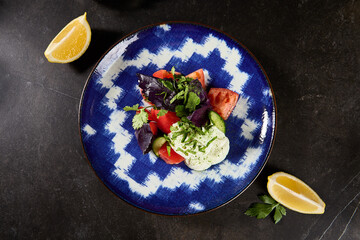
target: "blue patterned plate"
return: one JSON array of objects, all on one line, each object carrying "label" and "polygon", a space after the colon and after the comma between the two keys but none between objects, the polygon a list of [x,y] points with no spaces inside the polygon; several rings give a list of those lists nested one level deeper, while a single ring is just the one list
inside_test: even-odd
[{"label": "blue patterned plate", "polygon": [[[255,58],[240,44],[231,38],[211,28],[191,23],[168,23],[144,28],[133,33],[122,39],[103,56],[90,75],[82,95],[79,114],[79,121],[82,143],[87,157],[97,175],[110,190],[122,199],[136,207],[155,213],[169,215],[188,215],[207,211],[223,205],[238,196],[252,183],[263,168],[269,156],[274,139],[275,127],[275,106],[272,89],[263,70]],[[143,104],[137,83],[136,72],[149,75],[160,69],[169,69],[173,66],[185,75],[203,67],[208,88],[215,87],[227,88],[240,94],[237,105],[226,123],[227,127],[226,135],[230,140],[230,150],[226,160],[202,172],[193,171],[183,163],[176,165],[168,165],[152,153],[143,155],[137,143],[131,124],[133,113],[122,111],[125,105]]]}]

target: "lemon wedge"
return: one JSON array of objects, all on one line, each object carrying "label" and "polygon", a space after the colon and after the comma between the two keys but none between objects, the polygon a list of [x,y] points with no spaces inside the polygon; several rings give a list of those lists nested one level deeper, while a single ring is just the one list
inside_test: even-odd
[{"label": "lemon wedge", "polygon": [[86,19],[86,11],[83,15],[73,20],[64,27],[51,42],[47,48],[44,53],[49,62],[58,63],[68,63],[74,61],[84,54],[88,47],[90,43],[91,39],[91,30],[89,24]]},{"label": "lemon wedge", "polygon": [[309,186],[299,179],[289,174],[282,172],[278,172],[273,174],[268,177],[267,189],[272,198],[284,206],[294,211],[307,214],[320,214],[324,213],[325,209],[325,204],[317,194]]}]

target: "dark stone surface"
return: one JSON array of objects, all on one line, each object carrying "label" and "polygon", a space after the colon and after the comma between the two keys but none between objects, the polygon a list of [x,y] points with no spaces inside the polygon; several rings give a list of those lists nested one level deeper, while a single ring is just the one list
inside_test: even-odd
[{"label": "dark stone surface", "polygon": [[[0,0],[0,235],[0,239],[339,239],[360,239],[360,123],[360,78],[359,74],[360,34],[360,1],[267,1],[263,0],[255,1],[196,1],[156,0],[116,1],[106,0],[44,1]],[[277,136],[269,162],[259,177],[246,192],[225,206],[212,212],[188,217],[165,217],[144,212],[130,206],[108,191],[95,175],[84,156],[78,132],[77,116],[81,92],[91,68],[105,51],[121,37],[143,26],[170,20],[182,20],[199,22],[223,30],[247,46],[261,62],[272,83],[277,101],[278,115]],[[266,192],[266,179],[268,175],[281,169],[306,181],[323,199],[327,205],[325,215],[305,215],[290,211],[284,219],[276,225],[268,218],[263,220],[247,217],[243,213],[252,202],[257,201],[257,195]],[[74,63],[62,65],[48,63],[43,53],[49,43],[62,27],[86,11],[93,31],[92,43],[84,56]]]}]

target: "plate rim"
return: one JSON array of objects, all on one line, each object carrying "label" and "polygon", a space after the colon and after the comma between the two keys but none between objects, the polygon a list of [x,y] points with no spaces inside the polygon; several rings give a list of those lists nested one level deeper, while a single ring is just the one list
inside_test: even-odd
[{"label": "plate rim", "polygon": [[[166,21],[147,25],[139,28],[127,34],[122,37],[112,45],[103,53],[99,59],[95,64],[91,70],[83,87],[81,95],[80,100],[78,111],[78,131],[80,138],[81,145],[87,162],[95,174],[98,179],[111,193],[124,202],[133,207],[141,210],[145,212],[157,215],[172,217],[182,216],[184,217],[197,215],[207,213],[218,209],[228,204],[237,198],[249,188],[256,180],[263,170],[269,159],[274,146],[277,130],[277,120],[278,116],[276,101],[274,91],[269,78],[265,71],[263,67],[253,53],[243,44],[231,35],[221,30],[211,26],[204,24],[196,22],[188,21]],[[114,47],[127,38],[143,30],[166,24],[184,24],[193,25],[203,27],[220,33],[231,39],[235,43],[241,46],[253,59],[260,68],[262,73],[265,77],[268,85],[272,94],[273,108],[275,112],[274,117],[274,126],[270,146],[266,154],[266,158],[257,174],[247,186],[240,192],[225,202],[213,208],[198,212],[194,213],[174,214],[161,213],[157,212],[137,206],[124,199],[117,194],[103,181],[95,170],[90,161],[87,153],[85,149],[84,144],[81,128],[81,120],[82,110],[84,95],[87,89],[91,77],[94,72],[99,64],[104,58]]]}]

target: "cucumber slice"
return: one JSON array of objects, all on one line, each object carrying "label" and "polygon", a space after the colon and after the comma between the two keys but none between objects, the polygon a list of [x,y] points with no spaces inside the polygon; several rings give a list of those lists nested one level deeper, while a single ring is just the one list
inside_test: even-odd
[{"label": "cucumber slice", "polygon": [[166,139],[163,137],[158,137],[153,141],[152,145],[153,153],[154,151],[155,155],[159,157],[159,151],[160,149],[163,145],[164,144],[166,143]]},{"label": "cucumber slice", "polygon": [[215,125],[218,129],[224,133],[226,132],[226,128],[225,123],[223,119],[219,114],[214,111],[210,111],[208,115],[211,123]]}]

